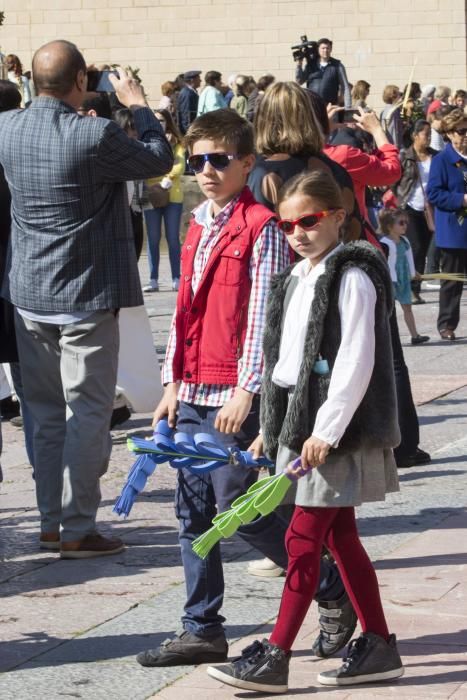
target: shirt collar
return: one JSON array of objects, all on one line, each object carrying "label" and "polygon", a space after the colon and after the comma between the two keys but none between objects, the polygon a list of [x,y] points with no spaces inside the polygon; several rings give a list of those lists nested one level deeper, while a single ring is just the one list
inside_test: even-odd
[{"label": "shirt collar", "polygon": [[323,258],[317,265],[310,269],[310,263],[308,259],[305,259],[299,262],[292,270],[291,275],[296,276],[305,284],[309,285],[313,285],[318,277],[324,272],[326,261],[340,250],[344,244],[340,243]]},{"label": "shirt collar", "polygon": [[235,206],[239,200],[240,194],[231,199],[215,217],[212,210],[212,200],[208,199],[192,211],[196,223],[205,227],[209,227],[230,217]]}]

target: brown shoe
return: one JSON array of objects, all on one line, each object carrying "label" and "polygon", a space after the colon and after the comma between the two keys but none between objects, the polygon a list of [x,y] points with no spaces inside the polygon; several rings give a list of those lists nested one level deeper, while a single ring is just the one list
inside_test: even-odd
[{"label": "brown shoe", "polygon": [[124,548],[124,543],[118,538],[107,538],[97,533],[88,535],[82,540],[67,542],[62,542],[60,548],[60,557],[67,559],[76,559],[89,558],[115,554],[120,553]]},{"label": "brown shoe", "polygon": [[442,329],[444,330],[440,330],[440,337],[445,340],[454,341],[456,338],[454,331],[450,329]]},{"label": "brown shoe", "polygon": [[52,551],[60,551],[60,534],[57,532],[41,532],[39,540],[39,545],[40,549]]}]

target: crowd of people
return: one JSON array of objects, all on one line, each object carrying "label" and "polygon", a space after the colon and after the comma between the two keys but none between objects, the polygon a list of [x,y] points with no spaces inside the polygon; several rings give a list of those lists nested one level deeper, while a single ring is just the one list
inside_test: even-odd
[{"label": "crowd of people", "polygon": [[[466,92],[431,85],[385,86],[380,119],[371,108],[371,85],[362,79],[350,86],[343,63],[332,57],[332,41],[321,39],[312,60],[297,59],[295,83],[233,74],[224,85],[220,71],[207,71],[201,93],[201,71],[191,70],[161,85],[162,99],[156,110],[149,107],[141,84],[120,68],[110,78],[112,94],[87,92],[88,68],[75,44],[52,41],[35,52],[32,68],[35,97],[27,89],[18,57],[10,56],[11,80],[0,81],[1,253],[0,361],[8,363],[21,408],[28,457],[33,467],[40,518],[39,547],[71,560],[115,554],[125,547],[119,538],[100,535],[96,522],[100,498],[99,480],[109,464],[117,382],[120,309],[142,307],[143,292],[159,292],[159,245],[164,224],[176,301],[162,372],[163,394],[152,417],[186,434],[209,433],[222,447],[237,447],[274,460],[275,470],[298,478],[291,498],[274,512],[242,525],[237,533],[266,558],[248,567],[256,575],[286,572],[281,608],[269,639],[255,642],[230,664],[222,606],[225,593],[219,544],[203,560],[192,551],[193,541],[259,478],[256,471],[227,464],[207,475],[178,470],[175,506],[187,592],[180,634],[138,655],[138,663],[148,667],[214,663],[207,672],[220,681],[249,691],[287,692],[291,650],[313,598],[318,602],[320,631],[311,648],[321,659],[334,655],[350,641],[358,620],[362,630],[336,669],[317,675],[323,686],[394,680],[404,673],[395,635],[388,629],[374,568],[359,539],[354,507],[398,490],[398,469],[430,463],[430,455],[419,447],[419,428],[393,302],[400,302],[413,345],[424,345],[430,338],[419,334],[411,305],[424,303],[422,277],[425,273],[455,275],[440,282],[438,330],[441,339],[454,342],[467,263],[467,135]],[[180,236],[184,173],[193,174],[205,199],[194,211],[181,249]],[[142,290],[137,267],[146,225],[150,280]]]}]

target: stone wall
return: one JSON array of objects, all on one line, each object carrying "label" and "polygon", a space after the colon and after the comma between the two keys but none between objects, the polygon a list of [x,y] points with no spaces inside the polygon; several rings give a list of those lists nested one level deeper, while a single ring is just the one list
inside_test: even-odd
[{"label": "stone wall", "polygon": [[66,38],[77,43],[89,63],[117,63],[139,66],[151,103],[155,105],[159,97],[159,86],[163,81],[189,69],[221,70],[225,78],[236,71],[258,76],[269,71],[282,80],[293,79],[293,70],[290,48],[304,32],[312,40],[326,35],[334,40],[334,55],[344,61],[351,82],[364,78],[373,85],[369,104],[380,107],[382,87],[389,82],[402,86],[407,82],[413,63],[417,61],[414,79],[422,83],[448,84],[455,89],[467,86],[466,0],[326,0],[268,0],[104,0],[3,0],[2,6],[6,15],[5,25],[0,30],[0,43],[4,51],[18,54],[29,69],[33,50],[52,38]]}]

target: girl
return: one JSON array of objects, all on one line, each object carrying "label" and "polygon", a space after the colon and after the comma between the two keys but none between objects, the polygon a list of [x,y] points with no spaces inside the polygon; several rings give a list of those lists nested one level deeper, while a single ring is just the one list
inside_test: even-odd
[{"label": "girl", "polygon": [[394,286],[395,297],[402,307],[405,322],[411,335],[411,345],[423,344],[429,340],[429,336],[418,334],[413,313],[411,299],[411,279],[421,280],[421,276],[415,268],[411,245],[405,234],[408,224],[407,214],[402,209],[383,209],[379,215],[380,228],[384,236],[379,240],[389,248],[388,262]]},{"label": "girl", "polygon": [[162,204],[154,203],[146,207],[144,212],[147,230],[150,277],[149,284],[143,288],[143,292],[159,292],[158,276],[160,255],[159,250],[162,228],[162,220],[164,220],[165,232],[169,250],[169,256],[172,278],[172,290],[178,290],[180,274],[180,227],[183,208],[183,192],[182,179],[185,169],[185,150],[182,144],[182,138],[172,116],[167,109],[155,110],[155,114],[158,119],[173,150],[174,156],[174,164],[172,169],[166,176],[147,180],[146,185],[149,191],[153,189],[161,194],[168,193]]},{"label": "girl", "polygon": [[281,693],[288,690],[288,671],[291,649],[316,591],[322,546],[329,548],[337,563],[348,594],[359,617],[363,632],[351,645],[340,669],[320,673],[317,680],[324,685],[347,685],[395,678],[404,674],[394,635],[389,633],[382,608],[375,572],[357,534],[354,507],[366,501],[384,500],[386,493],[398,490],[397,472],[392,451],[399,440],[388,318],[392,305],[392,284],[382,254],[366,242],[339,244],[339,232],[346,216],[341,195],[333,177],[324,171],[298,175],[285,184],[278,202],[279,228],[288,235],[291,247],[304,259],[272,280],[264,337],[264,375],[261,399],[261,434],[251,447],[255,455],[263,451],[276,461],[278,469],[296,470],[292,463],[300,453],[303,476],[297,483],[294,514],[285,538],[289,560],[279,616],[269,641],[255,642],[230,664],[208,669],[208,674],[230,685],[250,690]]}]

